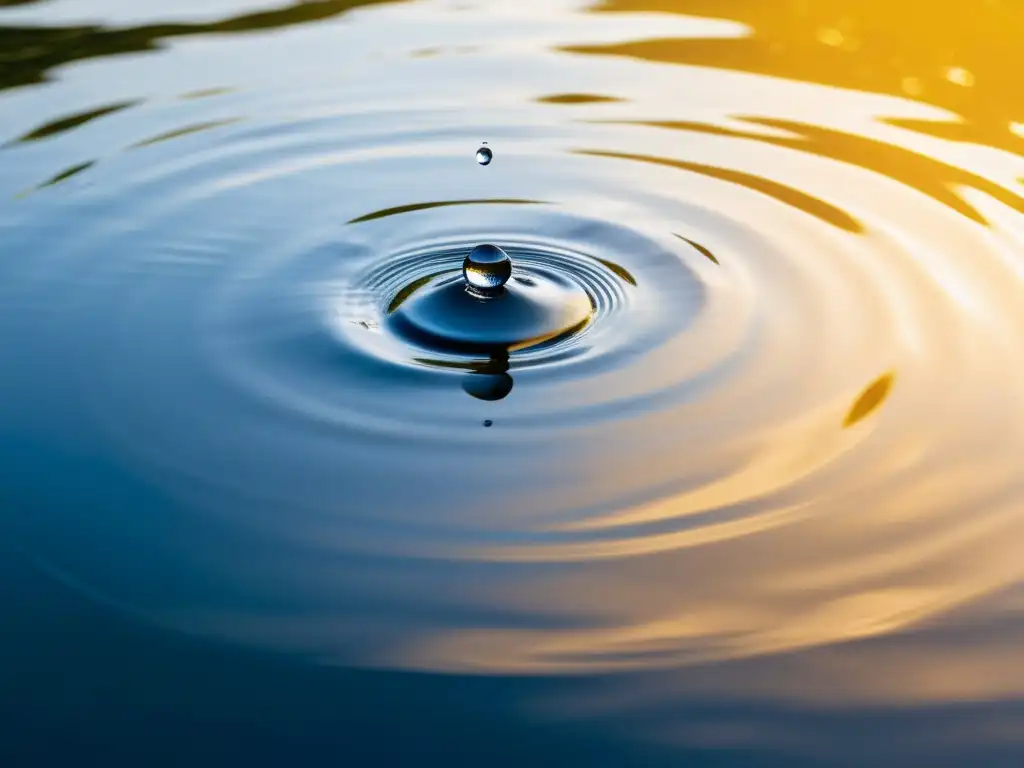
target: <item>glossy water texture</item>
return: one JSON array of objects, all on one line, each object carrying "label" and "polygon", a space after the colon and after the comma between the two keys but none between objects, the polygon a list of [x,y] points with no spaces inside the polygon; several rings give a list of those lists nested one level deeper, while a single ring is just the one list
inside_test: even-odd
[{"label": "glossy water texture", "polygon": [[[0,756],[3,765],[453,764],[1021,766],[1024,762],[1024,374],[1024,6],[1016,2],[689,0],[352,2],[54,0],[0,3]],[[480,243],[500,244],[514,262],[504,295],[480,298],[464,291],[463,260]],[[482,136],[501,158],[483,169],[475,159]]]}]

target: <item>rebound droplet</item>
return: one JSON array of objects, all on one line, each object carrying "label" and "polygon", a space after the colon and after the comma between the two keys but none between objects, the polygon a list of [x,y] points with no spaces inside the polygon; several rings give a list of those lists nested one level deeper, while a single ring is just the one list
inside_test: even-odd
[{"label": "rebound droplet", "polygon": [[488,244],[482,244],[474,248],[466,258],[463,265],[463,276],[471,290],[485,295],[494,294],[500,291],[511,276],[512,270],[512,263],[507,253],[502,249],[496,246]]},{"label": "rebound droplet", "polygon": [[477,150],[476,157],[477,162],[482,166],[486,166],[491,162],[493,155],[492,151],[487,146],[483,146]]}]

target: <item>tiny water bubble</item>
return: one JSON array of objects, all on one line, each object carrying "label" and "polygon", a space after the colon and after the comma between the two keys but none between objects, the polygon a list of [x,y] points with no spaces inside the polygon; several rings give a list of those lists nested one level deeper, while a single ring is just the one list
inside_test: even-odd
[{"label": "tiny water bubble", "polygon": [[466,282],[471,289],[485,294],[499,291],[511,277],[512,269],[512,262],[507,253],[499,247],[489,244],[483,244],[475,247],[466,258],[463,265],[463,275]]},{"label": "tiny water bubble", "polygon": [[485,428],[489,428],[493,426],[493,421],[491,420],[486,420],[482,423]]},{"label": "tiny water bubble", "polygon": [[491,149],[486,146],[482,146],[477,150],[476,157],[477,162],[482,166],[486,166],[491,162],[493,155]]}]

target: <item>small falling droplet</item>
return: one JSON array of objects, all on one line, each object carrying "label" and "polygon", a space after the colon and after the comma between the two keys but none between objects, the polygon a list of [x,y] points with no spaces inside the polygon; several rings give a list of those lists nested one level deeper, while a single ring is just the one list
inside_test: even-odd
[{"label": "small falling droplet", "polygon": [[496,246],[488,244],[482,244],[474,248],[466,258],[463,265],[463,275],[466,282],[472,290],[486,295],[499,292],[512,275],[512,263],[507,253],[502,249]]},{"label": "small falling droplet", "polygon": [[493,426],[493,421],[491,420],[486,420],[483,422],[483,426],[487,428]]},{"label": "small falling droplet", "polygon": [[491,162],[493,155],[492,150],[484,145],[477,150],[476,157],[477,162],[482,166],[486,166]]}]

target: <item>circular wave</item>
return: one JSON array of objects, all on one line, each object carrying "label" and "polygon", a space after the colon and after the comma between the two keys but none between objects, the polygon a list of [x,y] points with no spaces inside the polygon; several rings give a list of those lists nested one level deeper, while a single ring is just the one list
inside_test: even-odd
[{"label": "circular wave", "polygon": [[[90,166],[91,186],[44,188],[25,199],[19,220],[5,223],[14,258],[0,260],[0,341],[19,362],[0,377],[0,417],[25,448],[7,462],[20,473],[9,495],[41,513],[5,522],[32,553],[133,612],[182,629],[313,653],[345,664],[529,671],[633,668],[764,653],[892,631],[1022,576],[1012,544],[1021,533],[1024,366],[1015,354],[1024,325],[1020,291],[1021,241],[997,223],[1020,213],[975,189],[961,194],[991,219],[982,222],[895,176],[739,131],[541,119],[529,111],[495,111],[494,123],[461,127],[446,109],[405,107],[401,129],[370,104],[350,115],[291,116],[282,102],[270,120],[218,129],[180,152],[155,146]],[[395,326],[393,315],[419,290],[456,279],[467,252],[482,241],[506,248],[523,287],[544,280],[588,301],[587,320],[540,343],[467,349],[434,344]],[[481,135],[501,159],[484,169],[473,158]],[[75,491],[55,490],[38,467],[48,466]]]}]

